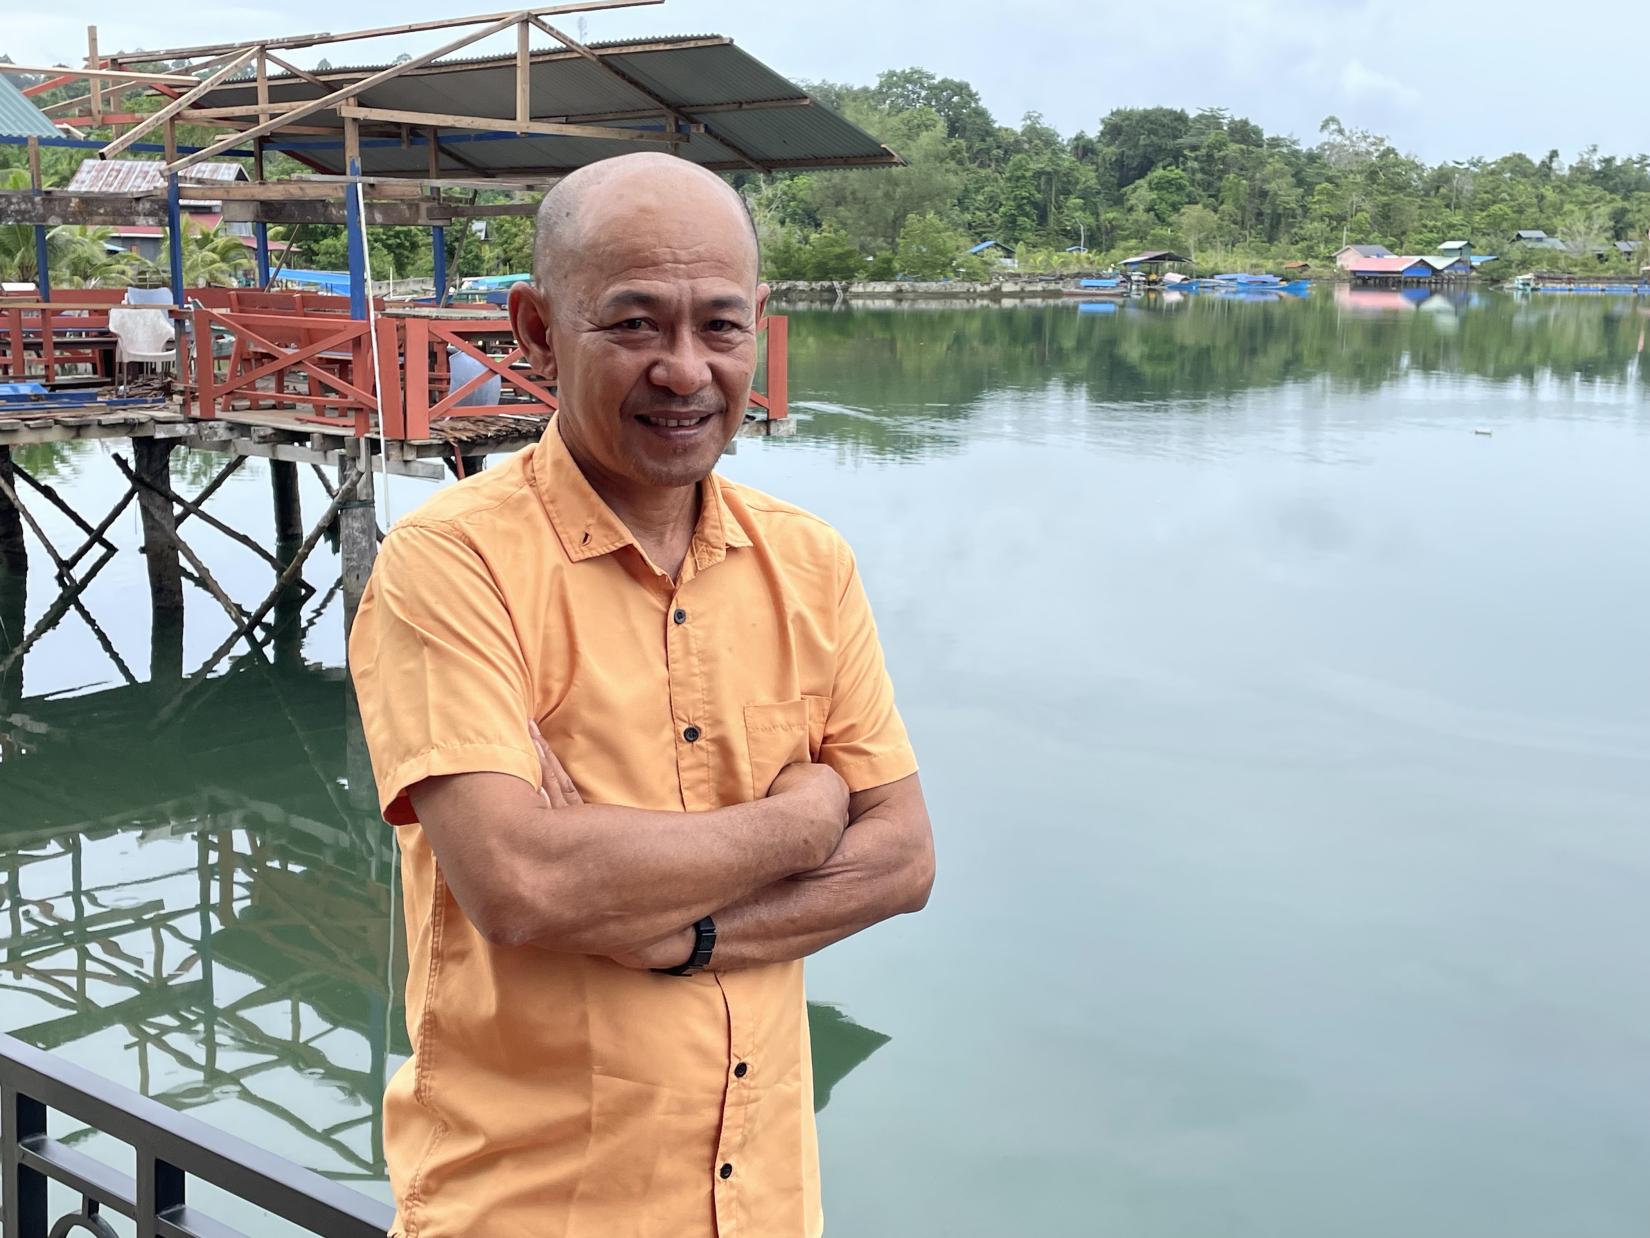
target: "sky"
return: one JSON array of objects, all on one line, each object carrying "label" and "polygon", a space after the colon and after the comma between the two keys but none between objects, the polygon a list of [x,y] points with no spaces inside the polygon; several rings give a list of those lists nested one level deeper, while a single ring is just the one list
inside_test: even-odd
[{"label": "sky", "polygon": [[[1538,158],[1554,148],[1567,160],[1595,142],[1603,154],[1650,152],[1650,113],[1642,80],[1626,63],[1643,52],[1643,0],[1567,0],[1162,0],[1121,4],[1106,0],[1028,0],[969,5],[950,0],[836,0],[818,5],[786,0],[669,0],[661,4],[587,15],[588,40],[674,33],[721,33],[790,78],[870,83],[882,69],[915,65],[972,82],[1000,123],[1012,124],[1035,110],[1064,134],[1096,129],[1099,117],[1117,106],[1222,107],[1310,145],[1324,116],[1387,135],[1398,148],[1433,162],[1520,150]],[[104,0],[0,0],[0,52],[23,64],[84,58],[87,24],[98,24],[101,48],[150,48],[376,26],[463,14],[466,6],[427,0],[341,4],[316,0],[210,5],[123,5]],[[372,63],[447,41],[444,33],[297,52],[296,62]],[[513,50],[508,36],[481,49]],[[578,17],[556,18],[576,36]]]}]

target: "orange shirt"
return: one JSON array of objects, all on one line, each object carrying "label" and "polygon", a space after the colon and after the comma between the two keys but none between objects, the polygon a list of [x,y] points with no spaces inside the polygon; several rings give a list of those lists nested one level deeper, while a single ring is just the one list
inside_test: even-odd
[{"label": "orange shirt", "polygon": [[759,798],[783,765],[808,758],[832,765],[855,791],[883,785],[916,771],[866,599],[847,544],[811,514],[712,475],[703,485],[700,521],[677,582],[656,569],[582,475],[552,422],[539,445],[432,498],[388,535],[353,627],[349,655],[385,818],[399,828],[410,961],[406,1009],[414,1055],[392,1078],[384,1103],[385,1154],[398,1207],[397,1232],[416,1238],[804,1238],[822,1232],[807,1023],[800,962],[682,978],[632,971],[602,958],[488,944],[455,903],[405,792],[428,776],[496,770],[538,784],[539,766],[525,724],[533,717],[588,802],[695,813]]}]

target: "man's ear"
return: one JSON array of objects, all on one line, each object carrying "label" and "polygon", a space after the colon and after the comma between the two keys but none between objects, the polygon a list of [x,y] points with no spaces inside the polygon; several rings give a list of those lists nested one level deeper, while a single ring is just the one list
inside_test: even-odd
[{"label": "man's ear", "polygon": [[534,372],[547,381],[554,381],[557,376],[556,360],[550,334],[551,310],[534,284],[518,282],[511,288],[508,299],[508,311],[513,332]]},{"label": "man's ear", "polygon": [[756,322],[760,323],[765,316],[771,289],[769,284],[764,282],[759,284],[756,290]]}]

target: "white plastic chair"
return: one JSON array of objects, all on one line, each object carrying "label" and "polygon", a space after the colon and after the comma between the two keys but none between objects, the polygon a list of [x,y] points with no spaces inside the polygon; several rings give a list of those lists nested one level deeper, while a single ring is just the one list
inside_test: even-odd
[{"label": "white plastic chair", "polygon": [[117,338],[115,363],[118,384],[122,387],[126,386],[127,366],[132,364],[151,365],[158,368],[177,365],[173,329],[169,313],[163,308],[116,306],[110,309],[109,328]]}]

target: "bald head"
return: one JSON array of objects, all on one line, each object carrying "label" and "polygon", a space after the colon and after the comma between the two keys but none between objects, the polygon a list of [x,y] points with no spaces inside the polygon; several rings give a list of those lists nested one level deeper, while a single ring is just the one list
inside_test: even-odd
[{"label": "bald head", "polygon": [[652,214],[656,226],[661,213],[699,229],[734,228],[748,237],[753,283],[756,270],[757,242],[754,224],[741,196],[714,173],[676,156],[658,152],[641,152],[607,159],[582,167],[557,183],[542,200],[536,219],[534,278],[539,288],[554,298],[589,246],[601,243],[603,230],[636,227]]}]

